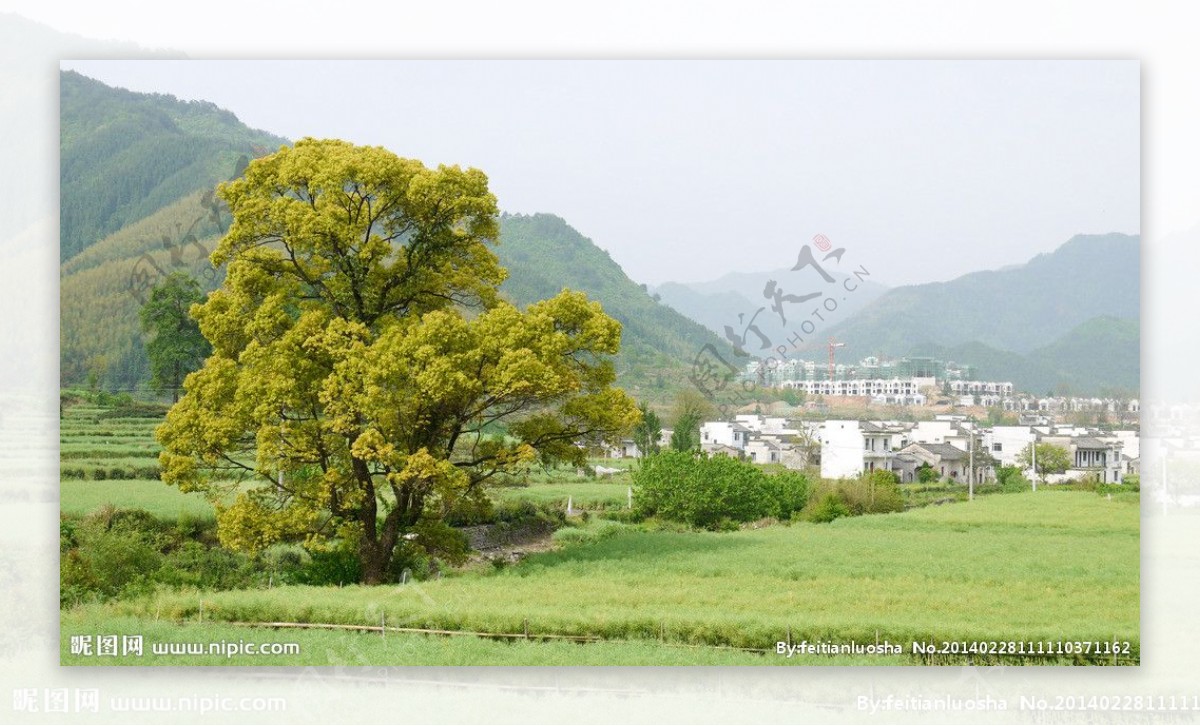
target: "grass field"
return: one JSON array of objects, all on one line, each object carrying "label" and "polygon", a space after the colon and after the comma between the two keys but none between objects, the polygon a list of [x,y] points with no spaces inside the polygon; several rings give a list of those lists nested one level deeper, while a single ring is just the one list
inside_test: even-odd
[{"label": "grass field", "polygon": [[562,482],[533,483],[525,487],[500,488],[494,492],[500,500],[528,500],[536,503],[554,505],[566,508],[569,498],[573,507],[587,509],[608,509],[626,507],[630,482],[625,479],[613,481],[602,479]]},{"label": "grass field", "polygon": [[[302,643],[299,656],[164,656],[105,660],[112,664],[412,664],[639,664],[914,663],[911,655],[781,658],[770,651],[779,640],[873,643],[878,639],[910,646],[914,640],[1130,640],[1137,660],[1139,608],[1139,510],[1137,493],[1106,498],[1089,492],[1043,490],[1036,493],[1002,494],[899,513],[841,519],[829,524],[776,525],[725,533],[664,531],[597,520],[555,533],[556,550],[531,555],[515,566],[456,571],[439,580],[380,587],[279,587],[263,590],[205,591],[165,589],[144,597],[78,606],[62,610],[63,663],[100,664],[99,659],[69,653],[70,634],[136,634],[172,641],[247,640]],[[111,418],[98,406],[73,406],[66,411],[61,426],[63,466],[86,468],[88,478],[61,481],[61,511],[79,516],[107,506],[145,509],[161,520],[212,520],[212,506],[203,498],[145,478],[95,480],[95,470],[154,464],[156,419]],[[626,506],[630,477],[627,472],[594,479],[569,468],[531,473],[525,486],[497,489],[497,498],[587,509],[597,513]],[[497,634],[532,633],[532,640],[406,634],[252,628],[238,623],[284,622],[376,626],[383,620],[388,626]],[[536,639],[540,635],[597,637],[586,644]],[[627,470],[631,461],[596,462]]]},{"label": "grass field", "polygon": [[607,639],[767,648],[790,633],[793,640],[870,643],[879,638],[907,645],[914,640],[1130,640],[1137,650],[1139,609],[1138,507],[1083,492],[1044,492],[990,497],[966,504],[839,520],[829,525],[802,524],[725,533],[624,530],[606,539],[529,557],[519,565],[494,573],[474,573],[406,586],[324,588],[291,586],[266,591],[164,592],[142,599],[84,607],[70,616],[84,618],[132,617],[147,620],[189,621],[199,619],[232,622],[292,622],[377,625],[383,616],[389,625],[469,631],[599,636]]},{"label": "grass field", "polygon": [[67,514],[84,515],[108,505],[125,509],[144,509],[160,519],[174,521],[182,515],[197,519],[213,519],[215,515],[213,507],[200,493],[182,493],[176,488],[155,480],[86,481],[64,480],[60,484],[60,511]]}]

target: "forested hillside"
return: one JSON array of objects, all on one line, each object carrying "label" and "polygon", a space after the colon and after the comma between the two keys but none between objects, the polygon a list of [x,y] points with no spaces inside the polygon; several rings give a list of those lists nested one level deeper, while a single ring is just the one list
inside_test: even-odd
[{"label": "forested hillside", "polygon": [[523,305],[555,295],[565,287],[583,291],[603,304],[605,311],[623,325],[622,352],[618,362],[618,371],[623,384],[649,398],[682,385],[691,362],[704,345],[711,343],[724,350],[728,347],[713,332],[654,299],[644,286],[633,282],[609,255],[559,217],[549,214],[505,215],[501,221],[501,240],[495,251],[511,275],[501,288],[516,304]]},{"label": "forested hillside", "polygon": [[136,93],[106,85],[74,72],[61,72],[60,261],[66,261],[98,240],[196,190],[209,189],[220,181],[234,177],[249,159],[273,151],[288,140],[244,126],[232,113],[204,101],[181,101],[169,95]]}]

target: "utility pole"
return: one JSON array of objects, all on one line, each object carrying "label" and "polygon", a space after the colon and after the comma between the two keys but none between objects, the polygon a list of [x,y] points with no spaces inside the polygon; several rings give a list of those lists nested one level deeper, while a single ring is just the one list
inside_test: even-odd
[{"label": "utility pole", "polygon": [[973,425],[970,432],[969,461],[968,481],[969,487],[969,501],[973,501],[974,493],[974,483],[975,473],[973,461],[973,456],[975,445],[975,431]]},{"label": "utility pole", "polygon": [[1036,456],[1036,449],[1037,437],[1035,431],[1034,437],[1030,445],[1031,447],[1031,453],[1032,471],[1033,491],[1037,492],[1037,479]]}]

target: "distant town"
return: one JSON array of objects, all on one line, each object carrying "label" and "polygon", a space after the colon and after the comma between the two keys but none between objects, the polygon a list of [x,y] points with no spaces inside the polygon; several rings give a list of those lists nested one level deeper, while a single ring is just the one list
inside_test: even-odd
[{"label": "distant town", "polygon": [[[853,477],[879,470],[891,472],[901,484],[934,479],[966,484],[994,482],[1001,467],[1017,468],[1032,480],[1050,484],[1089,478],[1104,484],[1119,484],[1140,473],[1139,400],[1131,397],[1040,396],[1015,390],[1013,382],[977,380],[972,367],[930,358],[903,358],[887,362],[871,356],[854,365],[833,364],[832,355],[828,364],[795,359],[770,367],[748,363],[740,379],[770,388],[803,392],[803,400],[791,415],[736,413],[727,420],[707,420],[700,425],[700,450],[707,455],[726,455],[762,464],[777,464],[790,469],[819,469],[822,477],[833,479]],[[930,420],[901,420],[885,418],[841,418],[828,414],[841,402],[871,407],[905,407],[933,416]],[[639,457],[643,454],[631,438],[608,452],[615,457]],[[1055,467],[1038,466],[1037,454],[1061,452]],[[1105,422],[1087,425],[1071,414],[1097,414],[1091,419]],[[978,420],[980,408],[993,413],[985,423]],[[672,431],[663,429],[660,440],[669,441]]]}]

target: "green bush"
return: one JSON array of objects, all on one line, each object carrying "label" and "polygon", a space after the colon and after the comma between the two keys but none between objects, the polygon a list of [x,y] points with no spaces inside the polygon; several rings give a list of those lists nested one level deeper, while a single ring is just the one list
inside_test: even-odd
[{"label": "green bush", "polygon": [[598,520],[591,524],[581,527],[566,527],[556,531],[552,536],[552,540],[561,544],[580,544],[597,542],[614,536],[620,532],[629,529],[627,525],[618,522],[605,520]]},{"label": "green bush", "polygon": [[77,545],[76,534],[76,525],[74,521],[66,516],[60,515],[60,554],[65,553]]},{"label": "green bush", "polygon": [[811,487],[809,480],[804,474],[793,471],[784,471],[768,478],[778,506],[773,515],[782,520],[789,519],[793,513],[803,510],[808,503]]},{"label": "green bush", "polygon": [[158,585],[185,585],[208,589],[227,589],[252,586],[266,580],[247,556],[216,547],[212,522],[182,518],[177,522],[162,521],[145,510],[123,510],[106,506],[82,518],[63,517],[60,521],[60,604],[65,605],[92,600],[128,597],[146,593]]},{"label": "green bush", "polygon": [[713,530],[736,528],[738,523],[769,517],[786,518],[793,512],[803,508],[807,502],[809,489],[808,481],[802,474],[787,471],[770,477],[753,464],[724,456],[703,457],[688,452],[668,451],[644,459],[633,475],[635,508],[640,518],[655,517]]},{"label": "green bush", "polygon": [[315,585],[337,585],[357,583],[360,578],[361,570],[357,554],[350,549],[342,548],[328,551],[311,552],[311,558],[294,576],[296,584]]},{"label": "green bush", "polygon": [[249,557],[241,553],[235,553],[220,547],[208,547],[197,541],[185,541],[165,558],[160,570],[154,574],[154,582],[177,586],[185,585],[205,589],[224,590],[250,587],[259,583],[259,572]]},{"label": "green bush", "polygon": [[890,472],[878,470],[853,479],[831,480],[822,480],[810,495],[809,504],[801,513],[801,518],[816,522],[827,522],[839,517],[903,511],[906,507],[903,493],[894,474]]},{"label": "green bush", "polygon": [[470,553],[469,541],[464,533],[437,519],[427,519],[420,521],[411,533],[415,537],[410,540],[402,540],[394,553],[389,571],[390,578],[394,581],[400,581],[404,571],[408,570],[412,578],[420,580],[426,579],[440,571],[447,565],[454,566],[464,564]]},{"label": "green bush", "polygon": [[160,479],[161,469],[157,466],[143,466],[131,470],[132,474],[131,479],[144,479],[155,480]]},{"label": "green bush", "polygon": [[170,406],[162,404],[130,401],[101,412],[96,416],[97,420],[113,418],[149,418],[153,419],[164,418]]},{"label": "green bush", "polygon": [[1014,493],[1032,490],[1032,483],[1023,474],[1022,470],[1018,467],[1014,466],[999,466],[996,471],[996,480],[1002,491],[1009,493]]},{"label": "green bush", "polygon": [[103,597],[108,598],[142,593],[149,589],[152,576],[162,565],[163,557],[157,546],[157,537],[152,533],[139,533],[129,519],[113,521],[116,517],[93,517],[84,520],[74,530],[75,545],[64,554],[60,570],[60,603],[67,604]]},{"label": "green bush", "polygon": [[835,491],[826,491],[819,500],[811,503],[802,513],[803,518],[813,523],[827,523],[841,517],[850,516],[851,511]]},{"label": "green bush", "polygon": [[754,466],[726,456],[699,457],[689,452],[668,451],[645,459],[638,471],[634,473],[635,504],[644,514],[683,522],[696,527],[715,529],[722,518],[746,522],[766,515],[772,510],[772,498],[766,483],[766,476]]},{"label": "green bush", "polygon": [[916,468],[917,480],[922,483],[929,483],[938,481],[940,477],[939,473],[930,465],[927,463],[923,463]]}]

